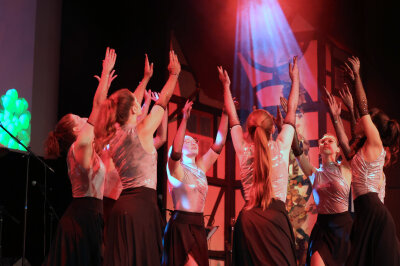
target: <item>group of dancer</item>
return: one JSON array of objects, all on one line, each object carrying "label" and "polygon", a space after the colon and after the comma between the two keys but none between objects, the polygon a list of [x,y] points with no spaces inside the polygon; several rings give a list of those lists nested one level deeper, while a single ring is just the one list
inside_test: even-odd
[{"label": "group of dancer", "polygon": [[[277,126],[279,133],[273,138],[276,122],[271,114],[262,109],[256,109],[248,116],[244,131],[240,123],[230,89],[230,79],[226,70],[218,66],[219,78],[223,87],[224,107],[215,141],[206,153],[199,157],[198,141],[185,133],[193,102],[187,101],[182,111],[183,116],[168,155],[166,169],[168,176],[168,188],[173,200],[174,210],[166,227],[157,204],[157,149],[165,143],[168,118],[166,108],[176,86],[181,69],[178,58],[172,50],[169,54],[168,79],[159,94],[152,94],[145,89],[153,73],[153,66],[146,56],[143,80],[135,90],[121,89],[107,96],[111,83],[116,76],[113,70],[117,56],[114,50],[107,48],[102,71],[94,98],[92,110],[88,120],[72,114],[64,115],[46,140],[46,154],[50,157],[66,156],[72,189],[73,200],[59,222],[56,235],[44,265],[208,265],[208,252],[203,213],[208,189],[206,172],[215,163],[225,144],[229,126],[235,151],[238,157],[245,205],[237,218],[234,228],[232,257],[234,265],[296,265],[295,242],[293,231],[285,206],[287,193],[289,153],[292,149],[306,175],[310,177],[315,191],[319,197],[317,221],[311,234],[307,263],[313,265],[400,265],[400,252],[393,219],[377,194],[385,191],[384,167],[396,160],[399,148],[400,130],[398,123],[379,110],[369,111],[359,72],[359,59],[352,57],[346,64],[346,69],[354,84],[355,108],[349,91],[345,90],[341,95],[352,111],[357,108],[360,117],[355,125],[356,138],[350,146],[340,118],[340,107],[333,96],[327,92],[328,104],[338,139],[328,133],[318,142],[323,165],[318,169],[312,166],[297,139],[295,124],[300,84],[297,57],[289,64],[289,73],[292,83],[289,97],[285,105],[287,115]],[[351,185],[354,193],[355,215],[354,222],[348,211],[348,202]],[[340,147],[349,163],[337,161]],[[151,98],[155,102],[148,115]],[[146,102],[141,106],[144,97]]]}]

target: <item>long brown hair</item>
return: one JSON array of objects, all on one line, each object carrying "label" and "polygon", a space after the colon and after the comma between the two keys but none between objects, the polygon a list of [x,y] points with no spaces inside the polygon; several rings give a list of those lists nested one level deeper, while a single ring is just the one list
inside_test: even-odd
[{"label": "long brown hair", "polygon": [[251,209],[258,206],[265,210],[271,202],[272,196],[272,183],[270,178],[271,158],[270,149],[268,143],[272,134],[273,124],[272,116],[266,111],[261,109],[259,109],[252,112],[247,119],[247,130],[249,133],[254,144],[254,163],[253,184],[250,192],[250,196],[248,204],[246,208]]},{"label": "long brown hair", "polygon": [[99,152],[103,149],[104,145],[106,145],[116,132],[116,123],[122,126],[128,121],[129,115],[130,110],[134,103],[134,97],[131,92],[127,89],[120,89],[112,94],[101,106],[97,121],[96,121],[94,130],[96,139],[96,151]]},{"label": "long brown hair", "polygon": [[73,130],[75,123],[73,118],[73,114],[69,113],[71,114],[64,115],[59,121],[56,126],[54,130],[49,133],[44,145],[45,153],[45,158],[49,158],[54,159],[62,156],[66,156],[69,149],[72,144],[76,139],[76,136]]},{"label": "long brown hair", "polygon": [[[390,118],[381,110],[377,108],[371,108],[370,112],[371,119],[378,130],[383,146],[387,153],[386,158],[385,167],[389,166],[397,161],[398,157],[400,142],[400,128],[399,123],[395,120]],[[352,146],[351,158],[364,146],[366,139],[365,135],[355,141]]]}]

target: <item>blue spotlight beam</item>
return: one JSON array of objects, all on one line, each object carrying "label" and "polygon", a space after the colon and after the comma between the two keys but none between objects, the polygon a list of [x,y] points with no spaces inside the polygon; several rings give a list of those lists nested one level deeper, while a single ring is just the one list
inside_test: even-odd
[{"label": "blue spotlight beam", "polygon": [[[248,113],[254,105],[258,107],[272,110],[271,106],[275,106],[277,104],[270,103],[263,107],[257,99],[257,91],[272,85],[283,85],[283,92],[277,90],[275,93],[287,95],[290,88],[290,81],[288,73],[288,64],[290,59],[295,55],[303,57],[302,52],[279,4],[277,0],[264,0],[254,1],[238,0],[236,34],[233,85],[233,93],[240,97],[241,118]],[[301,75],[312,75],[304,59],[301,65]],[[243,62],[240,58],[240,55],[253,69],[250,78],[244,69]],[[272,73],[272,79],[266,80],[261,77],[267,73]]]}]

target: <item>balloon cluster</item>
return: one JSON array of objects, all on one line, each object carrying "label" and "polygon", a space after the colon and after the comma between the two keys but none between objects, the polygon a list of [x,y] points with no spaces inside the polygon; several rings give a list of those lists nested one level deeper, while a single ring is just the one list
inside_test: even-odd
[{"label": "balloon cluster", "polygon": [[[1,96],[0,101],[0,121],[3,126],[11,133],[15,136],[26,146],[28,146],[30,142],[31,124],[30,126],[31,119],[31,115],[28,109],[28,102],[23,98],[18,98],[18,93],[16,89],[9,89],[6,94]],[[11,138],[7,132],[0,128],[0,144],[6,147],[14,149],[25,150],[22,145],[19,145],[15,140]]]}]

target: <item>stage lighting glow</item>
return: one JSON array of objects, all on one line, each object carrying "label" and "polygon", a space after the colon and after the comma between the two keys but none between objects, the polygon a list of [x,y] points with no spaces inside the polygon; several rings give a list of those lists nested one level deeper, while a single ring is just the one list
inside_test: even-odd
[{"label": "stage lighting glow", "polygon": [[[233,83],[233,87],[234,95],[240,97],[240,103],[241,115],[247,115],[253,106],[266,109],[272,114],[276,114],[276,105],[280,105],[279,100],[280,96],[288,97],[290,91],[291,83],[288,73],[288,65],[293,56],[297,55],[300,58],[299,63],[301,79],[305,76],[312,76],[305,60],[302,60],[303,54],[295,37],[277,0],[267,0],[251,1],[239,0],[238,4],[236,29],[235,60]],[[310,95],[306,95],[306,98],[311,99]],[[300,89],[304,92],[304,87]]]},{"label": "stage lighting glow", "polygon": [[[31,124],[31,115],[28,109],[28,103],[25,98],[20,98],[16,89],[9,89],[6,94],[1,96],[0,105],[0,121],[3,126],[11,133],[15,136],[26,146],[28,146],[30,142]],[[7,132],[0,128],[0,144],[11,149],[26,150],[7,134]]]}]

